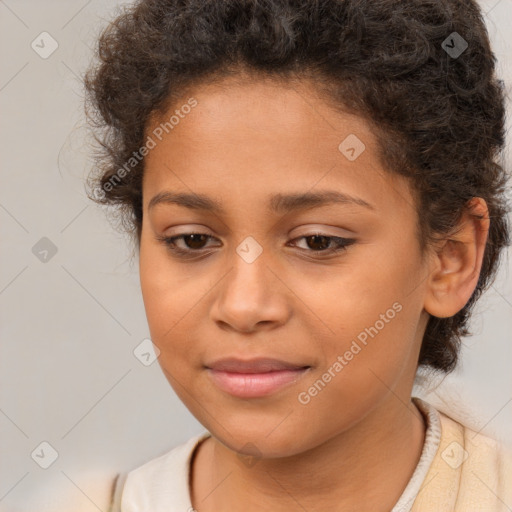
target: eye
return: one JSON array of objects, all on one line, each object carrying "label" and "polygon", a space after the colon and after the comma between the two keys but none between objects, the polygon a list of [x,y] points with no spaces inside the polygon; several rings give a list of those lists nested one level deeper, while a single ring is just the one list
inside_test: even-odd
[{"label": "eye", "polygon": [[[170,249],[174,253],[179,256],[191,256],[193,252],[198,252],[204,248],[204,243],[209,239],[213,238],[212,236],[202,233],[186,233],[172,237],[168,237],[157,235],[156,238]],[[186,247],[181,247],[176,244],[177,239],[178,240],[184,243]]]},{"label": "eye", "polygon": [[315,249],[307,252],[318,252],[330,254],[345,250],[350,245],[355,244],[355,239],[344,238],[340,237],[330,236],[323,234],[313,234],[300,237],[294,240],[299,240],[304,239],[308,248]]},{"label": "eye", "polygon": [[[215,238],[205,233],[187,233],[171,237],[156,235],[156,239],[168,247],[168,249],[178,257],[192,257],[196,255],[200,255],[205,246],[206,241]],[[349,246],[355,243],[355,239],[331,236],[324,234],[315,233],[296,238],[292,242],[304,239],[307,247],[300,250],[311,253],[321,253],[321,255],[327,255],[343,251]],[[183,242],[185,247],[177,245],[177,241]]]}]

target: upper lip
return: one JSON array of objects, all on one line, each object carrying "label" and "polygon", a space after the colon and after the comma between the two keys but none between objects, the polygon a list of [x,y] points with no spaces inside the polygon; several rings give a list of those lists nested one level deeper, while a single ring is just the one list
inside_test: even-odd
[{"label": "upper lip", "polygon": [[263,373],[282,370],[295,370],[310,367],[306,365],[295,364],[282,360],[270,358],[258,358],[245,360],[234,358],[222,358],[224,359],[219,359],[205,366],[208,368],[219,371],[223,371],[237,373]]}]

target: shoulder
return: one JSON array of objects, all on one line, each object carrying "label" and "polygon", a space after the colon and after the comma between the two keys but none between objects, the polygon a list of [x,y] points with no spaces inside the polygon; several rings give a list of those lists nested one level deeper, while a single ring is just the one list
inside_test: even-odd
[{"label": "shoulder", "polygon": [[440,450],[440,456],[450,468],[460,467],[462,472],[473,471],[479,474],[485,468],[498,478],[506,476],[512,478],[512,451],[499,441],[463,425],[444,413],[439,412],[442,430]]},{"label": "shoulder", "polygon": [[208,431],[204,431],[165,453],[151,460],[131,471],[117,476],[110,512],[133,512],[143,510],[151,510],[155,512],[160,510],[168,512],[175,510],[187,511],[190,502],[189,487],[189,471],[191,457],[195,449],[200,442],[211,435]]},{"label": "shoulder", "polygon": [[438,448],[412,511],[443,510],[447,506],[454,512],[461,512],[466,510],[488,512],[508,511],[512,505],[512,452],[498,441],[473,430],[440,411],[436,411],[440,420],[441,434]]},{"label": "shoulder", "polygon": [[460,467],[460,487],[459,508],[464,509],[488,502],[499,508],[491,510],[509,510],[512,505],[512,451],[500,442],[468,427],[460,424],[448,416],[441,414],[441,421],[448,433],[453,433],[452,437],[447,437],[441,452],[441,456],[448,466],[452,465]]}]

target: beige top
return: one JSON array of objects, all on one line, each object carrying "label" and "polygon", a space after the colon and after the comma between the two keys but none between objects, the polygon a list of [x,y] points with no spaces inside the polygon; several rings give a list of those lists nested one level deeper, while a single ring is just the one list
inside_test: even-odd
[{"label": "beige top", "polygon": [[[417,466],[404,491],[391,512],[512,512],[512,454],[494,440],[465,427],[437,410],[433,406],[418,398],[412,398],[425,418],[426,430],[424,446]],[[211,435],[207,430],[195,437],[128,473],[118,475],[110,512],[194,512],[190,497],[189,480],[192,455],[200,442]]]}]

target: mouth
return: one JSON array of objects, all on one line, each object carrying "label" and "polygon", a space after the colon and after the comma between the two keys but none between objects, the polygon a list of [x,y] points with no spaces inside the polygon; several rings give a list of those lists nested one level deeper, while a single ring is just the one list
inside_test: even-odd
[{"label": "mouth", "polygon": [[217,361],[205,367],[214,384],[223,391],[240,398],[255,398],[269,395],[294,383],[310,370],[311,366],[296,364],[276,359],[263,358],[250,360],[243,360],[230,358]]}]

